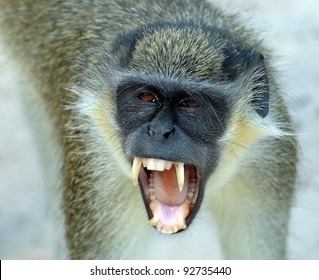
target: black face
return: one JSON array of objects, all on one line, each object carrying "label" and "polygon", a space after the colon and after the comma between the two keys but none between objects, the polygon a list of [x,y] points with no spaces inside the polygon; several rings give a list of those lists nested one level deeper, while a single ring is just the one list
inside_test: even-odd
[{"label": "black face", "polygon": [[[123,150],[127,158],[132,164],[132,178],[135,183],[139,182],[147,212],[150,219],[149,223],[164,233],[173,233],[183,230],[189,225],[199,209],[204,193],[204,188],[209,175],[213,172],[218,163],[221,149],[219,140],[223,135],[231,107],[241,98],[243,93],[247,94],[247,106],[251,105],[262,118],[268,115],[269,88],[263,56],[252,46],[241,45],[227,30],[214,27],[195,25],[191,23],[171,24],[145,26],[127,34],[119,34],[111,50],[119,73],[116,78],[121,80],[116,86],[117,121],[119,125]],[[238,85],[244,76],[251,82],[251,91],[245,86]]]},{"label": "black face", "polygon": [[118,86],[117,101],[118,123],[122,129],[123,145],[127,156],[131,159],[135,156],[151,158],[159,158],[167,160],[184,162],[198,166],[204,171],[205,167],[208,163],[212,164],[217,161],[218,149],[217,141],[224,131],[225,123],[228,111],[226,98],[215,93],[209,92],[191,92],[182,85],[171,82],[164,82],[161,86],[142,83],[130,82]]},{"label": "black face", "polygon": [[[187,196],[193,196],[197,197],[190,204],[187,215],[185,214],[186,227],[188,226],[198,211],[204,191],[204,186],[208,176],[217,165],[220,148],[218,142],[224,131],[228,108],[227,101],[223,94],[213,91],[209,87],[198,84],[192,84],[161,80],[150,83],[132,81],[128,80],[118,86],[117,95],[117,119],[121,128],[122,144],[127,158],[133,162],[134,158],[151,159],[151,161],[161,160],[173,162],[173,167],[160,171],[144,164],[139,173],[139,180],[147,211],[151,220],[154,216],[151,208],[150,188],[155,188],[155,194],[162,198],[161,205],[179,207],[186,201]],[[179,195],[176,177],[178,172],[173,168],[176,163],[183,163],[185,181],[184,185],[186,189]],[[173,233],[185,228],[171,229],[172,225],[165,233]],[[191,194],[191,184],[196,185],[195,191]],[[149,187],[151,182],[150,177],[154,177],[154,186]]]}]

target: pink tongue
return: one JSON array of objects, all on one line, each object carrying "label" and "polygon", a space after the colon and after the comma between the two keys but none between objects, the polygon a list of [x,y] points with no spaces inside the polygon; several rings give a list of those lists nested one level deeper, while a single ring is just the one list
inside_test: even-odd
[{"label": "pink tongue", "polygon": [[182,204],[186,200],[188,191],[188,174],[185,174],[185,180],[184,187],[181,193],[179,190],[175,169],[174,165],[170,170],[160,171],[153,171],[154,185],[155,195],[158,201],[165,205],[174,206],[178,206]]}]

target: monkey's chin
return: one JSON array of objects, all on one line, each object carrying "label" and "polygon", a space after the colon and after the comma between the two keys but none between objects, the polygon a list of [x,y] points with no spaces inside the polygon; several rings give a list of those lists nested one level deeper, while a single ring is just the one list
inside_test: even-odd
[{"label": "monkey's chin", "polygon": [[180,162],[175,162],[159,159],[135,157],[133,162],[132,175],[135,184],[139,181],[146,209],[150,219],[147,223],[163,233],[170,234],[185,230],[191,221],[194,207],[197,202],[198,198],[200,182],[198,168],[192,165],[185,164]]}]

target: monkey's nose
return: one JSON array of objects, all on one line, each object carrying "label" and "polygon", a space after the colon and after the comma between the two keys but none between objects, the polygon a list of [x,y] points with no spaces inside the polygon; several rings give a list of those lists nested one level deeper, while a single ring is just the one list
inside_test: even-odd
[{"label": "monkey's nose", "polygon": [[148,135],[153,138],[158,138],[159,140],[162,139],[166,140],[171,138],[175,133],[175,127],[167,128],[154,128],[149,125],[148,128]]}]

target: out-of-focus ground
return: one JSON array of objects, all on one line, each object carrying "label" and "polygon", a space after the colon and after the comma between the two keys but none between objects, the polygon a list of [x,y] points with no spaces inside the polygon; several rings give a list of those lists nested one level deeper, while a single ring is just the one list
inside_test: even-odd
[{"label": "out-of-focus ground", "polygon": [[[319,2],[315,0],[302,1],[298,0],[270,0],[266,1],[248,0],[226,0],[220,2],[230,11],[241,12],[257,29],[262,30],[265,43],[271,47],[280,58],[276,64],[281,73],[281,79],[289,95],[292,106],[292,113],[298,124],[298,130],[302,152],[300,162],[300,186],[298,187],[296,201],[292,213],[288,246],[288,258],[293,259],[319,259],[319,103],[319,58],[318,54],[319,44]],[[3,45],[0,44],[0,259],[49,259],[54,257],[51,234],[54,230],[49,215],[39,157],[35,145],[35,140],[29,124],[26,120],[20,96],[24,90],[16,81],[16,73],[10,64],[9,58],[3,54]]]}]

